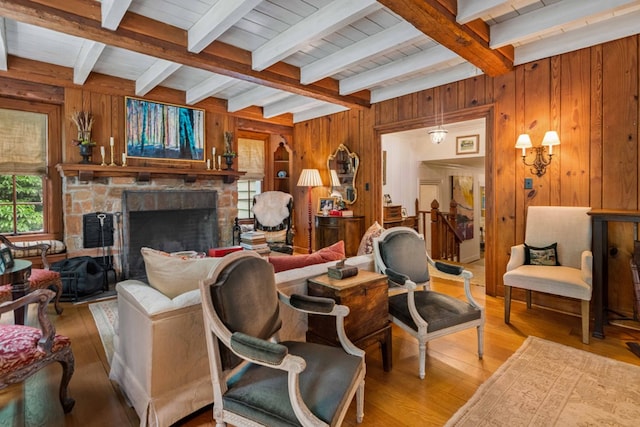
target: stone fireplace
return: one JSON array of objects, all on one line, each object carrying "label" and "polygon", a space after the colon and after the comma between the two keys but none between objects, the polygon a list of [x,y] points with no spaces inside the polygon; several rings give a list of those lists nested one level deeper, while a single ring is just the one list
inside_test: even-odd
[{"label": "stone fireplace", "polygon": [[[168,199],[179,200],[179,205],[174,209],[180,212],[177,218],[169,219],[174,229],[178,221],[183,222],[187,211],[196,218],[195,222],[215,221],[216,226],[194,226],[184,233],[203,235],[203,240],[190,247],[178,248],[179,242],[171,242],[166,248],[158,247],[154,248],[171,251],[178,250],[188,250],[205,251],[205,246],[230,246],[232,242],[232,230],[234,219],[237,215],[237,182],[226,183],[219,177],[208,179],[199,179],[187,183],[185,179],[165,177],[154,178],[146,182],[140,182],[133,176],[96,177],[90,180],[81,180],[76,176],[63,176],[63,199],[64,241],[67,247],[68,257],[85,256],[100,257],[106,255],[111,256],[119,280],[127,277],[128,237],[125,233],[132,227],[129,218],[125,226],[125,214],[127,209],[134,212],[142,212],[148,209],[125,207],[131,195],[140,193],[157,194],[156,206],[164,206]],[[106,248],[83,248],[83,214],[101,212],[114,214],[114,245]],[[161,246],[156,240],[144,244],[150,247]],[[136,206],[145,206],[142,201],[138,200]],[[153,209],[165,212],[165,208]],[[142,219],[142,224],[146,223],[147,219]],[[216,212],[211,212],[212,205]]]},{"label": "stone fireplace", "polygon": [[122,206],[123,210],[123,234],[124,238],[123,277],[128,278],[146,280],[144,263],[140,251],[141,247],[149,247],[167,252],[187,251],[206,252],[209,248],[218,247],[217,195],[216,191],[201,190],[193,191],[168,190],[160,191],[133,191],[125,190],[123,194]]}]

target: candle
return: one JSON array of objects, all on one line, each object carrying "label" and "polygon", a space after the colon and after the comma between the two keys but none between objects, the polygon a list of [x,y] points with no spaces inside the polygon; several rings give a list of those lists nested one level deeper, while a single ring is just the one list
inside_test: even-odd
[{"label": "candle", "polygon": [[211,163],[210,159],[207,159],[206,164],[207,164],[207,168],[208,170],[211,169]]},{"label": "candle", "polygon": [[122,164],[125,165],[126,163],[126,153],[122,153]]},{"label": "candle", "polygon": [[103,158],[104,160],[105,154],[105,148],[106,147],[102,146],[100,148],[101,155]]},{"label": "candle", "polygon": [[112,137],[110,137],[110,146],[113,147],[114,145],[114,138]]},{"label": "candle", "polygon": [[212,160],[213,158],[215,162],[216,151],[216,149],[214,146],[212,149]]},{"label": "candle", "polygon": [[221,157],[222,156],[218,155],[218,166],[221,170]]}]

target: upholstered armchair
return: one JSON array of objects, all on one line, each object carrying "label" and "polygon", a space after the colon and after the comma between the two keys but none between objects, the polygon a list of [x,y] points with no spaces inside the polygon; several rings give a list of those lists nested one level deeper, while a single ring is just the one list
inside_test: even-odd
[{"label": "upholstered armchair", "polygon": [[[393,227],[382,232],[373,242],[376,270],[387,275],[392,286],[389,291],[389,313],[392,321],[419,341],[419,375],[422,380],[425,376],[426,346],[430,340],[469,328],[477,328],[478,355],[481,359],[483,355],[483,334],[485,319],[484,308],[478,305],[472,296],[470,286],[470,280],[473,276],[471,272],[460,266],[433,261],[427,252],[423,237],[412,228],[404,227]],[[463,277],[466,301],[460,300],[452,296],[430,290],[430,267],[449,275]]]},{"label": "upholstered armchair", "polygon": [[29,290],[53,288],[56,291],[54,305],[57,314],[61,314],[63,310],[59,303],[63,290],[63,286],[60,273],[55,271],[50,270],[50,266],[47,259],[47,255],[50,245],[43,243],[28,245],[29,244],[17,245],[13,243],[3,235],[0,235],[0,242],[13,251],[26,251],[35,250],[39,252],[42,262],[43,268],[32,268],[29,280]]},{"label": "upholstered armchair", "polygon": [[59,391],[59,400],[65,413],[71,412],[75,401],[68,396],[67,388],[74,371],[74,359],[69,338],[56,334],[55,328],[47,317],[46,308],[54,294],[51,290],[39,289],[13,301],[0,302],[0,314],[14,310],[19,307],[34,303],[38,303],[38,319],[40,328],[22,325],[0,325],[0,390],[5,388],[12,384],[21,382],[44,367],[54,362],[62,364],[62,376]]},{"label": "upholstered armchair", "polygon": [[[364,351],[352,345],[344,331],[344,318],[349,312],[346,306],[336,305],[332,299],[296,295],[286,296],[277,290],[272,265],[252,251],[242,251],[225,256],[209,278],[200,282],[206,337],[214,398],[213,416],[218,427],[228,422],[236,426],[278,425],[339,426],[356,394],[356,419],[361,422],[363,415],[365,366]],[[298,341],[278,341],[278,334],[282,324],[279,311],[279,300],[290,307],[308,313],[336,316],[338,334],[342,348]]]},{"label": "upholstered armchair", "polygon": [[293,253],[293,221],[292,217],[293,207],[293,198],[291,194],[278,191],[267,191],[254,196],[252,210],[254,217],[254,229],[259,230],[264,232],[269,248],[273,251],[291,254]]},{"label": "upholstered armchair", "polygon": [[591,207],[545,206],[530,206],[527,211],[524,243],[513,246],[503,279],[505,288],[505,322],[509,325],[512,287],[525,289],[527,308],[531,308],[531,291],[533,291],[581,300],[582,334],[582,342],[589,344],[589,308],[592,292],[592,258],[591,245],[592,241],[591,220],[588,214]]}]

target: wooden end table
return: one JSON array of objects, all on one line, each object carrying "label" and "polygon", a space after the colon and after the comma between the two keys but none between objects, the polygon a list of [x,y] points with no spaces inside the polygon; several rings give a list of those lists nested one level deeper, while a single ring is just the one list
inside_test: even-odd
[{"label": "wooden end table", "polygon": [[[29,292],[30,288],[29,278],[31,273],[32,263],[31,261],[20,259],[15,259],[12,267],[4,270],[0,276],[0,285],[12,284],[12,298],[15,300],[25,295]],[[27,307],[23,306],[14,310],[14,320],[15,324],[25,325],[27,314]]]},{"label": "wooden end table", "polygon": [[[308,295],[331,298],[339,304],[349,307],[350,311],[344,322],[346,334],[353,343],[360,348],[365,349],[375,343],[379,343],[381,348],[384,371],[390,371],[392,367],[392,348],[391,325],[388,313],[388,285],[387,276],[364,270],[360,270],[356,276],[340,280],[329,278],[327,274],[308,279]],[[309,314],[308,319],[308,330],[306,335],[307,341],[337,346],[340,346],[336,328],[335,319],[329,316],[315,315]]]}]

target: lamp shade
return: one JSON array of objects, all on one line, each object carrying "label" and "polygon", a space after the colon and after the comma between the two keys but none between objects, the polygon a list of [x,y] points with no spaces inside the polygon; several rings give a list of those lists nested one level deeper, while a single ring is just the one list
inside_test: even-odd
[{"label": "lamp shade", "polygon": [[303,169],[301,173],[298,181],[296,186],[310,187],[314,187],[323,186],[323,183],[319,173],[318,169]]},{"label": "lamp shade", "polygon": [[527,134],[520,134],[516,142],[515,148],[520,148],[525,149],[530,148],[532,147],[532,143],[529,135]]},{"label": "lamp shade", "polygon": [[556,131],[547,131],[545,134],[541,145],[545,146],[549,146],[560,145],[560,142],[559,137]]}]

